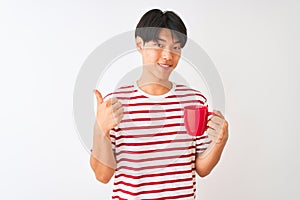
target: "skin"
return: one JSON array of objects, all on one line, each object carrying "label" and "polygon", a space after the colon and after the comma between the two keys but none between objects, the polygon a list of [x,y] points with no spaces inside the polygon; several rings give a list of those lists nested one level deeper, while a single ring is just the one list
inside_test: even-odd
[{"label": "skin", "polygon": [[[172,88],[172,84],[169,80],[169,77],[173,70],[176,68],[181,55],[181,46],[178,40],[175,36],[173,38],[169,29],[162,28],[158,36],[159,40],[157,41],[150,41],[146,43],[139,37],[136,38],[136,45],[137,49],[142,56],[143,70],[141,77],[137,82],[140,89],[149,94],[154,95],[161,95],[167,93]],[[209,154],[205,155],[196,155],[196,171],[200,177],[204,177],[209,174],[219,161],[228,138],[228,123],[220,111],[214,110],[214,116],[210,118],[207,124],[209,127],[207,132],[209,136],[216,145],[211,145],[211,149],[208,150]],[[123,116],[123,109],[117,99],[110,99],[106,102],[103,102],[102,96],[99,91],[95,90],[95,94],[97,99],[97,121],[103,133],[109,138],[109,130],[116,126],[121,120]],[[114,169],[105,166],[91,155],[90,164],[95,173],[97,180],[103,183],[106,183],[110,180],[114,173]]]},{"label": "skin", "polygon": [[[96,120],[99,127],[100,132],[96,134],[101,138],[100,140],[101,142],[105,142],[109,141],[110,144],[110,139],[109,130],[110,130],[116,126],[121,120],[123,116],[123,108],[120,102],[115,98],[108,99],[108,100],[104,102],[101,94],[98,90],[94,90],[95,95],[97,100],[97,109]],[[112,168],[99,162],[92,153],[90,157],[90,164],[95,174],[96,179],[101,182],[107,184],[115,172],[114,168]],[[111,144],[106,148],[108,149],[102,149],[106,152],[112,151]],[[103,144],[103,143],[101,145],[105,146]]]},{"label": "skin", "polygon": [[162,29],[158,35],[158,42],[150,41],[145,44],[141,38],[137,37],[136,41],[136,45],[138,50],[142,57],[143,66],[143,71],[141,76],[138,82],[138,86],[145,92],[152,95],[160,95],[168,92],[172,86],[172,84],[169,80],[169,77],[173,70],[176,68],[181,55],[181,45],[176,37],[172,38],[170,30],[166,29]]}]

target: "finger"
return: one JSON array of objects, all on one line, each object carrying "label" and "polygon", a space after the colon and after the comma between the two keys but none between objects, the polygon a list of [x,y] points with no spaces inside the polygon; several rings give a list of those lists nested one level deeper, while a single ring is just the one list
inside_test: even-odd
[{"label": "finger", "polygon": [[223,124],[225,120],[218,116],[212,116],[214,117],[210,118],[208,122],[211,121],[219,125],[223,125]]},{"label": "finger", "polygon": [[115,112],[114,113],[114,119],[117,124],[119,124],[120,120],[121,121],[123,117],[123,109],[121,108]]},{"label": "finger", "polygon": [[114,97],[109,99],[105,102],[107,102],[106,105],[109,106],[110,106],[116,103],[117,101],[118,103],[118,99]]},{"label": "finger", "polygon": [[211,130],[207,132],[209,138],[217,143],[220,143],[218,142],[222,141],[223,136],[221,135],[223,134],[219,134],[221,133],[213,130]]},{"label": "finger", "polygon": [[211,121],[210,120],[207,124],[207,126],[215,131],[220,132],[221,128],[221,126],[220,125],[215,123]]},{"label": "finger", "polygon": [[214,132],[212,131],[207,134],[209,138],[213,140],[214,141],[218,139],[218,135]]},{"label": "finger", "polygon": [[211,127],[207,127],[206,131],[207,129],[207,132],[213,131],[217,131],[215,129]]},{"label": "finger", "polygon": [[96,97],[98,103],[102,103],[103,102],[103,98],[101,93],[96,89],[94,89],[94,93]]},{"label": "finger", "polygon": [[210,120],[207,124],[208,128],[212,128],[210,129],[216,130],[218,125],[215,123],[211,121]]},{"label": "finger", "polygon": [[122,115],[124,110],[123,107],[120,107],[120,108],[116,110],[113,112],[116,117],[118,117]]},{"label": "finger", "polygon": [[219,116],[220,118],[224,119],[224,117],[222,113],[218,110],[214,110],[215,115]]},{"label": "finger", "polygon": [[215,141],[217,140],[219,135],[218,134],[215,130],[211,129],[210,128],[207,132],[208,137],[212,140]]},{"label": "finger", "polygon": [[122,105],[118,100],[116,103],[112,105],[113,112],[114,111],[115,111],[121,108],[122,106]]}]

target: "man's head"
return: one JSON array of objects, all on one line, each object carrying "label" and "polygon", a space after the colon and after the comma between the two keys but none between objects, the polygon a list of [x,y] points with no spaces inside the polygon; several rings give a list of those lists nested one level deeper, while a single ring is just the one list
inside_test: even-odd
[{"label": "man's head", "polygon": [[164,12],[158,9],[152,9],[144,14],[137,25],[135,32],[135,38],[140,37],[143,41],[145,43],[153,40],[156,41],[159,33],[162,27],[163,28],[170,29],[172,36],[176,36],[179,40],[182,48],[185,46],[187,38],[187,31],[185,25],[181,19],[178,15],[171,11],[166,11]]},{"label": "man's head", "polygon": [[174,12],[170,11],[163,12],[157,9],[153,9],[144,14],[138,24],[135,33],[136,41],[136,45],[138,50],[142,56],[144,69],[144,73],[153,80],[167,81],[171,73],[176,67],[180,58],[181,54],[181,49],[185,46],[187,38],[186,33],[186,28],[184,24],[180,18]]}]

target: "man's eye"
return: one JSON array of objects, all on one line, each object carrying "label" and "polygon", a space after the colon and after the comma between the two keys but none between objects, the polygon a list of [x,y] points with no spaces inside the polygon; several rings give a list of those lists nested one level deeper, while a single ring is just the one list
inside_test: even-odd
[{"label": "man's eye", "polygon": [[163,48],[163,45],[159,43],[157,43],[157,45],[159,48]]},{"label": "man's eye", "polygon": [[175,49],[173,50],[180,50],[181,48],[177,46],[173,48]]}]

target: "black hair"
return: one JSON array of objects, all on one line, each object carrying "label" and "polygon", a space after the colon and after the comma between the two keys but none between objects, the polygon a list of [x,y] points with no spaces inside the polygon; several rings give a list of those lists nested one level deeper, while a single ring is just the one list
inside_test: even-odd
[{"label": "black hair", "polygon": [[181,19],[175,12],[171,11],[166,11],[164,12],[158,9],[152,9],[145,13],[140,20],[136,27],[135,33],[135,37],[139,36],[143,39],[144,43],[151,41],[157,41],[158,35],[161,29],[162,28],[166,28],[171,30],[172,38],[174,34],[179,39],[182,49],[185,45],[187,40],[187,31],[185,25]]}]

